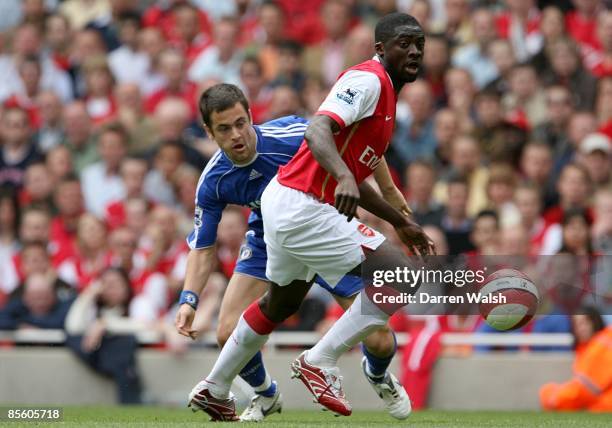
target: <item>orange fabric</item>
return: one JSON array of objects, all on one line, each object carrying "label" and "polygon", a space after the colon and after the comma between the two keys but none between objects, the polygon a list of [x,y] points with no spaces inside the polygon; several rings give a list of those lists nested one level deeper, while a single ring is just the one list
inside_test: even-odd
[{"label": "orange fabric", "polygon": [[577,352],[573,370],[573,378],[567,382],[562,384],[551,383],[545,384],[540,390],[540,400],[542,407],[546,410],[586,410],[596,412],[612,412],[612,327],[608,327],[598,333],[583,347]]}]

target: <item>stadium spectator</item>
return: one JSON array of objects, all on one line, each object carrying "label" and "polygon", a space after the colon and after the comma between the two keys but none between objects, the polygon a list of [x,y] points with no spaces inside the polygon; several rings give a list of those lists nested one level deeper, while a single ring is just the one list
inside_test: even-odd
[{"label": "stadium spectator", "polygon": [[501,94],[494,90],[483,90],[476,95],[475,102],[475,108],[477,120],[477,126],[474,132],[475,137],[478,141],[485,159],[492,162],[510,162],[514,166],[518,165],[521,151],[527,140],[527,135],[526,130],[512,123],[505,118],[501,102]]},{"label": "stadium spectator", "polygon": [[151,117],[147,116],[144,111],[140,87],[135,83],[123,83],[115,85],[114,94],[114,98],[116,102],[116,111],[115,120],[123,126],[129,132],[129,141],[128,152],[133,155],[137,155],[147,153],[152,148],[151,146],[156,137],[155,132],[154,122]]},{"label": "stadium spectator", "polygon": [[436,139],[436,163],[440,166],[445,167],[449,166],[452,147],[452,141],[458,137],[460,129],[460,126],[458,117],[454,111],[447,108],[442,108],[436,113],[434,121],[434,135]]},{"label": "stadium spectator", "polygon": [[500,254],[499,250],[500,239],[499,241],[500,223],[499,225],[500,220],[496,212],[491,210],[483,210],[477,214],[473,222],[473,226],[470,236],[470,240],[475,250],[469,254],[480,255],[493,255]]},{"label": "stadium spectator", "polygon": [[554,150],[565,145],[567,138],[567,129],[569,121],[574,111],[574,104],[568,89],[560,85],[554,85],[547,88],[546,93],[547,120],[543,123],[535,128],[533,132],[533,137],[537,140],[546,143]]},{"label": "stadium spectator", "polygon": [[596,192],[593,203],[595,220],[591,229],[593,246],[595,251],[608,255],[612,254],[612,190],[608,189],[602,189]]},{"label": "stadium spectator", "polygon": [[447,201],[446,184],[448,177],[460,176],[464,177],[468,185],[469,194],[468,198],[467,212],[471,217],[486,207],[487,201],[485,185],[488,179],[488,169],[481,165],[481,155],[480,148],[477,141],[473,138],[469,136],[459,136],[452,142],[450,167],[446,177],[442,177],[442,180],[438,181],[434,189],[434,195],[440,202],[444,203]]},{"label": "stadium spectator", "polygon": [[573,377],[565,383],[548,383],[542,386],[539,393],[540,404],[544,410],[554,411],[583,410],[594,412],[607,412],[612,411],[612,392],[609,377],[610,362],[612,358],[612,353],[608,344],[612,335],[612,327],[606,327],[599,312],[594,307],[587,307],[572,317],[571,323],[574,338],[575,356],[575,361],[573,365]]},{"label": "stadium spectator", "polygon": [[144,193],[147,198],[153,201],[167,205],[175,205],[176,198],[171,183],[172,176],[176,171],[183,161],[184,157],[183,152],[183,148],[178,142],[168,141],[162,144],[157,151],[153,163],[153,167],[148,173],[145,179],[144,188]]},{"label": "stadium spectator", "polygon": [[444,4],[444,11],[445,21],[441,22],[433,23],[431,27],[431,31],[436,32],[443,31],[452,44],[456,46],[462,46],[471,41],[472,37],[472,30],[470,25],[469,4],[468,0],[447,0]]},{"label": "stadium spectator", "polygon": [[175,98],[170,98],[161,102],[157,107],[153,117],[155,133],[156,138],[148,142],[149,146],[148,156],[157,149],[160,150],[165,143],[174,144],[181,150],[182,160],[199,169],[203,168],[206,162],[206,159],[198,147],[198,142],[194,136],[189,134],[186,130],[190,122],[191,117],[190,108],[183,100]]},{"label": "stadium spectator", "polygon": [[541,49],[542,41],[542,37],[539,30],[541,16],[540,12],[537,8],[534,0],[509,0],[504,3],[508,9],[497,17],[497,30],[500,36],[510,41],[517,58],[520,61],[526,61]]},{"label": "stadium spectator", "polygon": [[161,55],[165,50],[168,44],[159,28],[153,27],[144,28],[139,32],[138,45],[140,50],[147,55],[149,64],[147,71],[146,78],[139,82],[143,96],[148,96],[163,87],[165,83],[165,79],[160,70],[160,59]]},{"label": "stadium spectator", "polygon": [[586,0],[573,0],[572,3],[576,10],[569,11],[565,17],[566,26],[568,32],[575,41],[582,45],[595,47],[599,45],[597,37],[597,17],[600,10],[599,5],[600,1]]},{"label": "stadium spectator", "polygon": [[237,41],[239,28],[239,24],[237,20],[233,18],[223,18],[216,23],[214,29],[214,42],[193,59],[193,62],[189,68],[188,75],[192,81],[197,82],[212,78],[222,79],[227,82],[237,84],[240,80],[239,75],[240,65],[243,59],[243,52],[237,48]]},{"label": "stadium spectator", "polygon": [[580,143],[579,147],[580,155],[578,160],[587,170],[595,190],[605,186],[610,182],[612,162],[612,143],[606,135],[599,133],[594,133],[586,136]]},{"label": "stadium spectator", "polygon": [[126,158],[121,161],[120,170],[120,180],[125,191],[122,195],[118,195],[105,206],[105,220],[110,229],[113,229],[125,225],[126,219],[126,209],[125,205],[127,200],[131,198],[143,197],[144,182],[148,169],[148,164],[144,159],[136,158]]},{"label": "stadium spectator", "polygon": [[490,208],[496,212],[499,218],[500,228],[504,228],[518,223],[520,215],[513,200],[514,193],[516,186],[517,178],[512,166],[506,163],[500,163],[498,164],[492,164],[489,169],[489,175],[486,187],[486,192]]},{"label": "stadium spectator", "polygon": [[585,210],[577,208],[565,210],[562,225],[562,243],[558,253],[567,253],[582,256],[593,254],[591,239],[590,226],[591,222]]},{"label": "stadium spectator", "polygon": [[0,307],[2,307],[5,299],[16,285],[16,280],[14,272],[12,268],[13,257],[18,252],[19,241],[18,236],[20,220],[20,208],[17,193],[12,187],[4,186],[0,188]]},{"label": "stadium spectator", "polygon": [[201,52],[207,48],[211,42],[209,34],[205,33],[200,30],[200,10],[192,4],[184,2],[176,5],[173,12],[174,16],[174,27],[173,32],[176,36],[173,40],[169,40],[172,46],[183,52],[187,60],[187,64],[191,65]]},{"label": "stadium spectator", "polygon": [[520,64],[514,66],[510,72],[509,77],[509,92],[501,99],[509,121],[530,130],[546,120],[546,111],[545,96],[538,83],[538,79],[536,69],[532,66],[528,64]]},{"label": "stadium spectator", "polygon": [[286,85],[282,85],[273,89],[270,103],[267,114],[266,121],[285,116],[292,115],[302,116],[302,107],[300,98],[298,92],[290,86]]},{"label": "stadium spectator", "polygon": [[40,124],[34,137],[38,149],[43,153],[48,153],[50,149],[60,144],[63,136],[62,121],[62,102],[55,92],[49,91],[42,91],[37,95],[36,103],[40,117]]},{"label": "stadium spectator", "polygon": [[470,74],[467,70],[456,68],[449,68],[445,74],[444,81],[447,97],[447,105],[456,115],[459,119],[460,129],[462,133],[468,133],[472,131],[474,127],[474,122],[472,118],[472,102],[475,92],[475,87]]},{"label": "stadium spectator", "polygon": [[552,44],[563,37],[565,33],[565,25],[563,12],[555,5],[548,6],[543,9],[540,24],[540,31],[542,35],[543,41],[541,50],[533,56],[530,62],[540,71],[550,71],[550,65],[548,52]]},{"label": "stadium spectator", "polygon": [[529,241],[529,255],[534,256],[540,254],[540,249],[549,226],[545,221],[542,215],[542,202],[541,193],[538,187],[533,184],[528,183],[518,186],[514,193],[514,202],[520,216],[520,222],[517,226],[522,228],[526,231]]},{"label": "stadium spectator", "polygon": [[87,166],[96,162],[99,158],[96,148],[91,117],[88,112],[85,102],[81,101],[74,101],[64,107],[63,114],[63,122],[65,137],[63,143],[70,151],[72,163],[76,173],[80,174]]},{"label": "stadium spectator", "polygon": [[23,184],[25,171],[28,166],[37,161],[41,160],[41,156],[32,140],[31,124],[26,111],[18,107],[12,107],[6,109],[2,112],[0,124],[0,136],[2,143],[0,146],[0,185],[4,184],[20,188]]},{"label": "stadium spectator", "polygon": [[577,108],[582,109],[590,109],[594,106],[596,87],[596,79],[584,68],[582,64],[578,47],[575,42],[570,39],[559,39],[552,43],[549,53],[549,61],[551,65],[551,72],[545,75],[543,79],[545,83],[554,84],[561,84],[568,88],[572,95]]},{"label": "stadium spectator", "polygon": [[173,49],[165,49],[159,56],[159,69],[161,74],[165,80],[164,86],[151,94],[145,101],[145,109],[149,114],[155,112],[159,104],[164,100],[171,97],[180,98],[184,100],[189,106],[193,117],[195,117],[196,112],[194,100],[195,99],[196,85],[187,79],[186,59],[181,52]]},{"label": "stadium spectator", "polygon": [[593,45],[587,46],[583,45],[583,53],[585,66],[596,78],[601,78],[612,75],[612,66],[609,64],[612,57],[612,11],[608,10],[600,11],[597,20],[597,39],[598,45],[593,49]]},{"label": "stadium spectator", "polygon": [[84,168],[81,177],[82,188],[86,210],[99,217],[103,217],[107,207],[111,202],[124,196],[126,191],[124,184],[119,176],[121,161],[127,155],[128,137],[127,131],[118,124],[109,124],[102,129],[97,138],[98,151],[101,160]]},{"label": "stadium spectator", "polygon": [[150,318],[151,311],[147,307],[147,302],[133,297],[127,273],[120,268],[109,268],[102,273],[100,280],[81,293],[71,307],[65,322],[65,329],[69,336],[66,344],[82,361],[98,373],[112,377],[116,384],[118,402],[124,404],[137,404],[141,402],[141,384],[137,369],[135,354],[139,348],[134,334],[151,328],[151,323],[155,320]]},{"label": "stadium spectator", "polygon": [[44,35],[46,44],[50,52],[51,59],[56,67],[64,71],[70,70],[70,45],[73,33],[73,29],[66,15],[59,13],[53,13],[46,18]]},{"label": "stadium spectator", "polygon": [[449,254],[459,254],[471,250],[472,246],[469,240],[469,236],[472,229],[472,221],[468,216],[467,209],[469,197],[469,186],[466,179],[457,176],[451,179],[447,184],[447,201],[445,207],[445,211],[441,221],[441,226],[446,238],[449,250]]},{"label": "stadium spectator", "polygon": [[489,56],[488,51],[489,44],[496,38],[495,16],[491,10],[484,8],[480,8],[471,13],[471,25],[475,41],[457,49],[452,57],[452,63],[454,67],[462,68],[469,71],[475,84],[479,89],[484,87],[498,77],[498,71],[495,64]]},{"label": "stadium spectator", "polygon": [[13,297],[4,308],[0,309],[0,330],[33,329],[58,329],[62,328],[72,301],[68,300],[63,301],[58,298],[52,278],[42,273],[36,273],[29,276],[25,282],[22,295]]},{"label": "stadium spectator", "polygon": [[432,93],[428,83],[422,80],[417,80],[405,88],[400,94],[400,103],[404,103],[408,110],[406,117],[402,118],[398,115],[395,129],[388,156],[390,165],[394,167],[399,171],[403,170],[408,163],[417,159],[432,160],[434,156],[436,142],[434,133],[433,106]]},{"label": "stadium spectator", "polygon": [[[263,122],[269,106],[271,94],[270,90],[266,86],[266,81],[263,74],[263,69],[260,61],[254,56],[249,56],[244,59],[240,68],[240,79],[241,85],[249,102],[254,123],[258,124]],[[320,103],[316,105],[317,109]],[[306,96],[303,92],[305,98]]]},{"label": "stadium spectator", "polygon": [[84,213],[79,217],[77,227],[76,238],[74,242],[74,253],[63,261],[57,268],[58,276],[64,281],[68,283],[79,292],[88,287],[93,280],[97,279],[108,263],[106,227],[103,222],[90,213]]},{"label": "stadium spectator", "polygon": [[89,56],[82,64],[81,72],[84,78],[85,85],[83,94],[87,110],[93,122],[97,125],[109,121],[116,114],[116,103],[114,99],[112,90],[114,83],[114,79],[105,56]]},{"label": "stadium spectator", "polygon": [[307,48],[304,54],[304,69],[308,74],[321,76],[326,84],[330,86],[336,81],[337,77],[347,65],[351,66],[357,63],[348,64],[346,48],[348,43],[348,38],[353,22],[351,15],[350,5],[345,2],[336,0],[326,0],[321,10],[320,20],[322,28],[310,35],[308,42],[311,46]]},{"label": "stadium spectator", "polygon": [[52,197],[53,189],[53,183],[48,179],[49,173],[47,166],[42,162],[37,162],[32,164],[26,169],[24,177],[24,185],[19,197],[21,208],[27,208],[30,206],[37,206],[45,209],[49,211],[53,209]]},{"label": "stadium spectator", "polygon": [[509,89],[509,75],[512,68],[517,62],[516,57],[511,44],[507,39],[495,39],[489,44],[488,55],[494,63],[498,71],[498,77],[487,85],[488,86],[482,89],[490,89],[504,93]]},{"label": "stadium spectator", "polygon": [[[176,24],[177,18],[177,14],[188,1],[184,0],[180,0],[160,1],[158,0],[145,11],[142,20],[145,27],[156,27],[161,29],[165,38],[170,41],[174,42],[180,40],[180,35],[177,31],[178,29]],[[207,15],[202,10],[197,9],[199,20],[199,24],[198,33],[202,33],[208,35],[211,33],[211,26]]]},{"label": "stadium spectator", "polygon": [[413,216],[418,223],[422,225],[431,225],[440,226],[444,210],[442,206],[433,196],[433,190],[436,180],[436,171],[430,162],[417,160],[411,163],[406,170],[406,175],[405,180],[407,184],[406,188],[407,190],[406,199],[413,212]]},{"label": "stadium spectator", "polygon": [[24,23],[14,30],[11,54],[0,55],[0,70],[3,76],[0,86],[0,100],[4,101],[15,93],[24,93],[24,85],[18,71],[19,67],[26,58],[40,58],[41,73],[40,78],[40,85],[42,89],[52,90],[58,94],[64,102],[70,100],[73,95],[70,79],[64,71],[57,68],[49,57],[43,51],[43,42],[40,30],[34,24]]},{"label": "stadium spectator", "polygon": [[50,229],[50,241],[56,242],[61,251],[68,251],[71,255],[73,250],[77,232],[77,225],[80,216],[84,210],[84,205],[82,192],[80,183],[77,177],[73,175],[69,175],[56,184],[54,195],[54,204],[57,210],[57,214],[52,218]]},{"label": "stadium spectator", "polygon": [[48,179],[54,186],[69,175],[73,173],[73,167],[71,154],[68,148],[63,145],[59,145],[49,150],[49,151],[46,155],[46,163],[49,173]]},{"label": "stadium spectator", "polygon": [[555,195],[554,182],[551,178],[551,174],[553,165],[552,152],[551,147],[544,143],[530,142],[524,147],[520,163],[520,170],[525,180],[538,188],[542,196],[542,201],[545,206],[550,206],[554,201]]},{"label": "stadium spectator", "polygon": [[[278,68],[277,73],[273,80],[268,85],[273,88],[279,86],[285,85],[290,87],[299,92],[302,90],[305,84],[306,76],[302,68],[302,46],[293,41],[286,41],[278,44]],[[320,64],[320,59],[317,61],[311,58],[306,57],[304,63],[307,64]],[[318,74],[314,72],[310,74]]]},{"label": "stadium spectator", "polygon": [[450,58],[450,44],[447,38],[441,34],[430,34],[426,36],[426,42],[427,48],[424,54],[423,62],[422,77],[430,86],[434,99],[434,105],[437,109],[445,104],[446,90],[445,88],[444,77],[446,71],[449,66]]},{"label": "stadium spectator", "polygon": [[607,77],[599,80],[598,85],[598,90],[595,113],[596,114],[600,132],[602,132],[612,139],[612,77]]}]

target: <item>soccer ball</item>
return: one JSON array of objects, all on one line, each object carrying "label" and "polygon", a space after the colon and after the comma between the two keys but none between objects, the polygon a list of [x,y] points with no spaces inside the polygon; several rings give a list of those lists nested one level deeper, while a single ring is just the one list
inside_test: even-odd
[{"label": "soccer ball", "polygon": [[528,323],[536,313],[539,303],[539,293],[533,282],[523,273],[514,269],[503,269],[495,272],[487,277],[480,288],[479,311],[488,325],[499,331],[505,331],[517,329]]}]

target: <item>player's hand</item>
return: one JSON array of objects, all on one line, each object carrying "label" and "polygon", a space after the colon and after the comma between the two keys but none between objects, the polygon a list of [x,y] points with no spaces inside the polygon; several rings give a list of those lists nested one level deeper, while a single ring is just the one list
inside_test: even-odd
[{"label": "player's hand", "polygon": [[405,223],[394,228],[395,229],[402,243],[408,247],[416,256],[435,255],[435,246],[432,240],[427,236],[419,225],[411,220],[407,219]]},{"label": "player's hand", "polygon": [[194,340],[197,336],[197,330],[193,329],[192,325],[195,315],[196,310],[187,304],[182,304],[179,308],[176,315],[175,324],[178,333],[184,336],[189,337]]},{"label": "player's hand", "polygon": [[359,204],[360,194],[357,184],[352,174],[350,174],[339,180],[335,190],[335,206],[339,213],[347,216],[347,221],[351,221],[355,215]]},{"label": "player's hand", "polygon": [[408,217],[412,215],[412,211],[408,205],[404,196],[399,189],[394,187],[393,190],[383,193],[384,198],[388,203],[399,211],[405,216]]}]

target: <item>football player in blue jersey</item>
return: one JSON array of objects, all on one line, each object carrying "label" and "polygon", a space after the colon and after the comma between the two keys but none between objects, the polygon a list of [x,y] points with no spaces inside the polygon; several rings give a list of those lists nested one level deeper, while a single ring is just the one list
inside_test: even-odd
[{"label": "football player in blue jersey", "polygon": [[[260,209],[260,197],[269,181],[276,175],[278,167],[287,163],[297,151],[303,140],[308,120],[295,116],[287,116],[259,125],[253,125],[247,100],[239,88],[230,84],[218,84],[205,91],[200,98],[199,106],[207,135],[219,145],[219,149],[207,164],[198,182],[193,230],[187,239],[190,248],[184,285],[176,318],[176,327],[180,334],[193,338],[199,333],[192,327],[200,294],[207,282],[216,260],[215,246],[217,227],[226,204],[246,205],[252,209],[248,224],[249,228],[233,275],[229,282],[221,305],[218,323],[217,338],[220,347],[226,342],[249,304],[263,296],[269,284],[265,274],[267,256]],[[362,365],[367,379],[381,398],[392,416],[402,419],[410,413],[410,402],[404,389],[387,369],[396,350],[395,336],[389,328],[385,327],[370,335],[361,346],[364,354]],[[261,421],[268,415],[281,410],[282,398],[279,389],[265,370],[260,352],[246,364],[239,375],[257,392],[240,418],[245,421]],[[374,176],[385,199],[405,214],[410,216],[410,211],[401,192],[393,184],[387,165],[383,160],[375,171]],[[360,277],[348,275],[333,289],[318,278],[315,282],[329,290],[344,309],[349,307],[362,285]],[[190,407],[205,410],[216,420],[230,420],[236,417],[221,403],[214,408],[210,404],[214,397],[199,397],[197,385],[190,395]],[[208,405],[199,405],[206,398]]]}]

